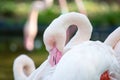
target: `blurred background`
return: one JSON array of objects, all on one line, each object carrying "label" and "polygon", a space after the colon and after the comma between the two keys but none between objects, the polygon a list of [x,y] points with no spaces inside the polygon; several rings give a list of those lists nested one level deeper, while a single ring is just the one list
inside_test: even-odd
[{"label": "blurred background", "polygon": [[[46,8],[40,8],[37,6],[35,7],[39,8],[39,13],[37,22],[38,30],[38,31],[35,37],[34,48],[35,49],[30,50],[26,48],[25,49],[24,36],[24,27],[30,16],[31,10],[34,9],[30,6],[33,4],[33,0],[0,0],[0,80],[13,80],[13,71],[12,71],[14,59],[21,54],[26,54],[32,58],[35,63],[36,67],[37,67],[47,58],[48,54],[43,43],[43,33],[46,28],[52,21],[54,19],[60,15],[66,12],[68,12],[68,10],[65,11],[61,9],[60,2],[61,1],[55,0],[49,5],[50,4],[44,4],[47,6],[43,6]],[[120,0],[82,0],[82,2],[84,6],[83,12],[81,11],[79,11],[78,4],[73,0],[66,0],[67,2],[67,6],[69,10],[69,12],[80,12],[87,15],[90,21],[94,28],[91,40],[97,40],[104,41],[108,35],[120,25]],[[51,0],[41,0],[42,2],[49,1]],[[62,1],[64,1],[65,0],[61,0]]]}]

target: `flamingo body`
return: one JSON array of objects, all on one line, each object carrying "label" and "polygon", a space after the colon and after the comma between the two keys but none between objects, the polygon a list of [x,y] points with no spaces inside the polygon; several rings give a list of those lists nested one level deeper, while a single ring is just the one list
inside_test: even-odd
[{"label": "flamingo body", "polygon": [[[119,68],[118,63],[114,55],[113,56],[114,52],[109,46],[108,46],[102,43],[97,41],[97,42],[92,41],[88,42],[90,41],[86,42],[82,44],[77,45],[70,50],[63,56],[58,64],[51,80],[100,80],[100,76],[107,70],[108,70],[112,71],[111,70],[116,73],[119,72]],[[118,72],[115,72],[116,71]]]}]

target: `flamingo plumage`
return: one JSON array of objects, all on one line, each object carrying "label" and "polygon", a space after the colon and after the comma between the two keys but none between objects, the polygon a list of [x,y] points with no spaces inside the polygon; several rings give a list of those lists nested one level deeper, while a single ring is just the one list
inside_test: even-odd
[{"label": "flamingo plumage", "polygon": [[[119,36],[120,32],[120,27],[119,27],[113,31],[106,39],[104,42],[106,44],[113,48],[113,49],[115,52],[115,54],[114,54],[116,57],[119,63],[120,66],[120,34]],[[117,77],[116,75],[116,79],[119,80],[120,80],[119,74]],[[111,80],[109,79],[108,78],[107,76],[106,76],[103,77],[107,78],[106,80]],[[105,75],[109,75],[107,72]],[[103,80],[102,78],[101,80]]]},{"label": "flamingo plumage", "polygon": [[[75,46],[67,52],[64,55],[61,59],[57,66],[56,65],[56,69],[51,79],[49,80],[119,80],[118,76],[120,75],[120,67],[118,61],[115,56],[114,54],[115,54],[114,50],[109,46],[99,41],[88,41],[84,42]],[[106,73],[110,73],[109,74],[108,78],[104,77]],[[103,73],[105,73],[104,75],[103,77]],[[109,72],[106,72],[107,71]]]}]

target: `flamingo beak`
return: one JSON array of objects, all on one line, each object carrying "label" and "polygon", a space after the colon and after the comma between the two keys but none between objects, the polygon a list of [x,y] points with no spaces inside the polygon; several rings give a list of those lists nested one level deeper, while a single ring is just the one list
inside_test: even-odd
[{"label": "flamingo beak", "polygon": [[52,67],[56,65],[58,63],[62,56],[62,54],[57,48],[53,48],[50,52],[50,58],[49,63],[50,63]]}]

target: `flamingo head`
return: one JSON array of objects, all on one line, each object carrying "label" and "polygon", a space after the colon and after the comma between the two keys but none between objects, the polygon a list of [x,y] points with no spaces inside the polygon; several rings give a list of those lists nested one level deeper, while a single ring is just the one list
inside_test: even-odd
[{"label": "flamingo head", "polygon": [[56,65],[59,61],[63,54],[63,49],[65,45],[66,39],[66,35],[63,35],[67,33],[64,31],[64,29],[57,27],[58,28],[54,27],[56,25],[54,24],[55,25],[50,24],[50,26],[45,30],[44,35],[44,43],[46,47],[46,49],[49,53],[50,57],[50,60],[49,61],[52,66]]}]

